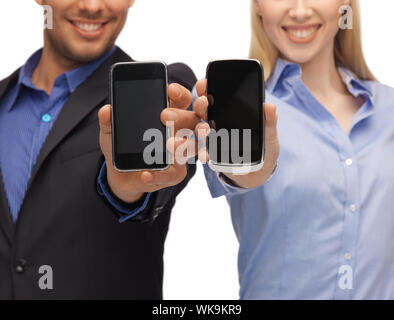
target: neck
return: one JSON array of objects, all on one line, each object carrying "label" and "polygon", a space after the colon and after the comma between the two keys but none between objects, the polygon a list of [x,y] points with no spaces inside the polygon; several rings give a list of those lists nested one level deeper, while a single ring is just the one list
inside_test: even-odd
[{"label": "neck", "polygon": [[321,53],[315,58],[308,62],[300,65],[302,70],[302,79],[304,83],[313,94],[319,97],[329,97],[332,95],[333,91],[342,94],[347,92],[344,84],[338,72],[335,62],[333,45],[329,47]]},{"label": "neck", "polygon": [[55,81],[57,77],[61,74],[77,67],[80,65],[74,61],[72,61],[56,53],[56,51],[52,49],[50,45],[46,42],[43,49],[42,55],[39,62],[32,75],[32,83],[38,88],[43,90],[49,94],[52,90]]}]

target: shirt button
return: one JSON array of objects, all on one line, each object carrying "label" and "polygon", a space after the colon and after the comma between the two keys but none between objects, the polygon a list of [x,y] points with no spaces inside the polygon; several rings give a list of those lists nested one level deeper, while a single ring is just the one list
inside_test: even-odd
[{"label": "shirt button", "polygon": [[24,259],[19,259],[16,264],[15,269],[17,273],[21,273],[25,272],[27,264],[27,261]]},{"label": "shirt button", "polygon": [[51,116],[48,114],[44,114],[42,117],[42,121],[47,123],[51,121]]},{"label": "shirt button", "polygon": [[349,208],[351,212],[355,212],[356,210],[356,205],[353,204],[349,206]]},{"label": "shirt button", "polygon": [[345,162],[347,166],[351,166],[353,164],[353,160],[350,158],[348,158]]},{"label": "shirt button", "polygon": [[344,256],[344,257],[346,260],[350,260],[352,257],[351,253],[346,253]]}]

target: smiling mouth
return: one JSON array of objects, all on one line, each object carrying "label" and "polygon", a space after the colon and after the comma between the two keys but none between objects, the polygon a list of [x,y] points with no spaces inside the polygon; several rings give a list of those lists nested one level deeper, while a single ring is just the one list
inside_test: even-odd
[{"label": "smiling mouth", "polygon": [[92,24],[94,23],[87,23],[73,22],[74,25],[80,29],[86,32],[92,31],[96,31],[100,29],[104,24],[102,23],[98,23]]},{"label": "smiling mouth", "polygon": [[95,21],[73,20],[69,20],[70,22],[74,27],[78,34],[84,38],[92,40],[96,39],[101,36],[104,30],[104,28],[108,22],[106,21]]},{"label": "smiling mouth", "polygon": [[313,24],[315,25],[299,26],[283,26],[282,28],[290,39],[291,40],[298,43],[304,43],[309,42],[313,40],[317,32],[321,27],[323,25],[319,24]]}]

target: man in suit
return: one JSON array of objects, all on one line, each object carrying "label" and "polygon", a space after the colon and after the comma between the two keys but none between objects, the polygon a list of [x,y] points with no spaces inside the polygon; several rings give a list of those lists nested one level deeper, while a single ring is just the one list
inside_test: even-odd
[{"label": "man in suit", "polygon": [[[162,299],[163,261],[163,248],[168,228],[170,213],[177,195],[185,186],[195,171],[195,166],[173,164],[169,170],[158,172],[118,173],[112,166],[111,143],[110,106],[100,107],[108,103],[108,75],[112,64],[123,61],[132,61],[130,57],[113,44],[123,27],[133,0],[35,0],[41,5],[50,5],[53,10],[53,29],[44,30],[44,47],[30,57],[27,63],[0,83],[0,299],[107,298]],[[190,92],[196,80],[192,71],[182,63],[169,66],[169,81],[173,83],[168,90],[170,105],[181,113],[193,101]],[[199,119],[192,117],[187,127],[193,128]],[[118,219],[130,221],[121,224]]]}]

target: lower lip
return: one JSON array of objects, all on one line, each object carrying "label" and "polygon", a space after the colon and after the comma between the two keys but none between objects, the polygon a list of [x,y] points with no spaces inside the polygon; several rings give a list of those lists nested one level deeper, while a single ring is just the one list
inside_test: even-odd
[{"label": "lower lip", "polygon": [[100,37],[104,31],[106,24],[103,24],[99,29],[92,31],[86,31],[80,28],[76,25],[72,23],[73,26],[77,33],[84,38],[89,39],[96,39]]},{"label": "lower lip", "polygon": [[320,25],[314,32],[307,37],[305,38],[299,38],[293,35],[285,29],[282,29],[285,33],[288,38],[293,42],[299,44],[305,44],[313,41],[317,34],[320,29]]}]

